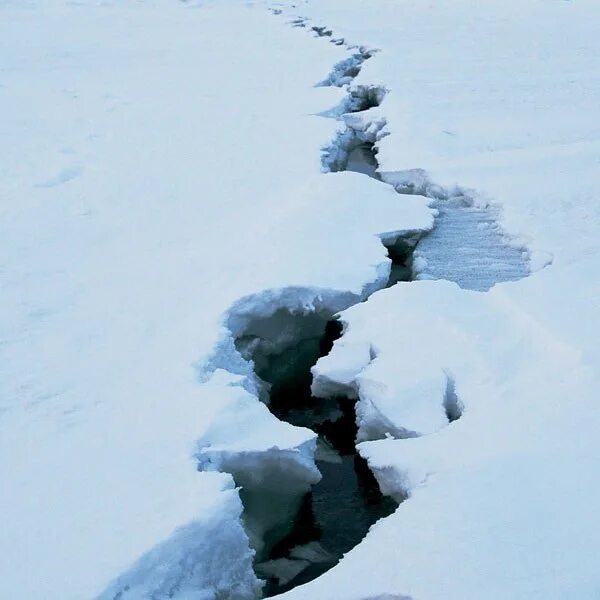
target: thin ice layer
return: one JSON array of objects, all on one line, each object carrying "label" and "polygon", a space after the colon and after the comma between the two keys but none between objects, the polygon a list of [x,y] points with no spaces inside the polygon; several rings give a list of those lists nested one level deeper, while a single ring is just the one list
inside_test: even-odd
[{"label": "thin ice layer", "polygon": [[473,201],[463,196],[434,201],[431,206],[438,211],[434,229],[421,239],[413,256],[413,273],[419,279],[443,279],[455,282],[462,288],[483,291],[487,290],[497,283],[521,279],[529,274],[528,257],[524,248],[515,246],[501,230],[498,224],[499,212],[498,207],[473,205]]}]

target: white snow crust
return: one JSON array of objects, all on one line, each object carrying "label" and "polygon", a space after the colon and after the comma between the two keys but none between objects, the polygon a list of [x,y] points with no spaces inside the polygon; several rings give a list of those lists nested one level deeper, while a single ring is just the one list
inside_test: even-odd
[{"label": "white snow crust", "polygon": [[[331,353],[314,367],[319,377],[335,379],[357,346],[373,345],[375,358],[364,366],[355,365],[353,383],[360,399],[357,412],[361,429],[372,435],[358,448],[376,474],[383,492],[405,500],[393,516],[378,523],[363,542],[339,566],[313,583],[284,595],[290,598],[360,598],[368,593],[400,591],[414,598],[477,598],[485,588],[485,598],[593,598],[596,588],[598,524],[592,499],[598,497],[598,483],[587,475],[595,470],[600,412],[597,403],[597,350],[588,330],[596,328],[597,305],[577,291],[569,298],[578,303],[578,315],[557,313],[559,289],[573,289],[578,283],[571,272],[546,270],[522,282],[495,286],[488,294],[462,290],[452,283],[428,281],[397,285],[342,313],[346,331]],[[453,380],[462,416],[451,424],[447,422],[445,378]],[[340,587],[360,567],[370,571],[369,581],[354,577],[352,588]],[[405,439],[408,424],[419,436]],[[586,325],[578,331],[572,327],[579,318]]]},{"label": "white snow crust", "polygon": [[[0,5],[0,81],[1,309],[0,513],[1,595],[21,599],[255,598],[260,587],[251,567],[252,552],[240,521],[241,506],[230,475],[209,470],[243,457],[267,456],[274,447],[315,481],[313,433],[279,424],[255,397],[222,371],[203,384],[211,372],[202,367],[217,345],[230,339],[227,309],[241,304],[253,313],[275,296],[303,306],[333,297],[337,311],[385,284],[390,265],[381,239],[407,229],[431,227],[432,219],[426,198],[397,196],[388,186],[353,173],[322,176],[319,148],[334,136],[336,123],[315,115],[340,103],[344,90],[315,87],[348,52],[334,45],[319,46],[303,31],[290,28],[263,9],[241,3],[7,2]],[[232,417],[240,420],[227,439],[222,428],[232,426]],[[229,356],[232,373],[240,356]]]},{"label": "white snow crust", "polygon": [[[326,396],[344,392],[358,398],[359,448],[378,478],[382,491],[403,501],[394,515],[377,523],[362,542],[325,576],[280,596],[287,599],[362,599],[389,595],[423,599],[540,599],[595,598],[600,588],[598,553],[600,522],[595,513],[600,491],[596,478],[600,416],[597,400],[599,353],[599,213],[598,194],[600,150],[595,106],[600,99],[596,23],[599,10],[594,2],[437,2],[381,1],[374,5],[349,0],[341,11],[337,2],[325,0],[294,9],[317,23],[327,23],[336,34],[381,49],[376,58],[365,63],[353,84],[381,85],[389,90],[379,110],[386,118],[385,135],[377,141],[380,175],[396,187],[424,191],[443,206],[444,198],[466,196],[476,210],[491,205],[499,220],[513,249],[526,248],[531,276],[477,293],[444,281],[415,281],[375,293],[368,301],[343,311],[344,335],[313,369],[315,393]],[[487,289],[485,272],[451,262],[457,249],[439,239],[436,279],[445,273],[465,287]],[[427,273],[417,250],[414,271]]]},{"label": "white snow crust", "polygon": [[[280,596],[287,599],[539,600],[595,599],[600,591],[598,485],[599,243],[600,86],[597,26],[600,8],[594,0],[459,0],[448,2],[329,0],[276,4],[278,17],[253,2],[0,1],[0,480],[0,595],[16,600],[251,599],[260,595],[249,538],[261,533],[241,523],[242,504],[233,479],[250,489],[273,480],[277,467],[308,485],[318,479],[313,432],[278,422],[259,401],[260,386],[232,342],[257,317],[269,318],[278,311],[342,313],[344,335],[314,368],[316,393],[358,397],[359,447],[385,492],[405,501],[325,576]],[[384,245],[404,233],[429,230],[433,223],[432,201],[459,195],[494,211],[513,249],[526,250],[532,275],[479,293],[444,281],[417,281],[374,293],[385,285],[391,267]],[[347,140],[375,143],[382,182],[358,173],[321,173],[346,160]],[[288,23],[298,16],[334,30],[332,37],[374,52],[354,80],[344,74],[353,51]],[[352,107],[343,85],[386,90],[380,105],[362,114],[339,115]],[[319,550],[303,547],[291,564],[264,565],[286,578]],[[452,252],[443,253],[438,278],[452,265]],[[397,194],[392,187],[428,196]]]}]

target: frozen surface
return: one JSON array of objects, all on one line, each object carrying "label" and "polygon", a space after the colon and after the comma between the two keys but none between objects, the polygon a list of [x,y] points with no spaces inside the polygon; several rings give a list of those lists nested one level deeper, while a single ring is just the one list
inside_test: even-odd
[{"label": "frozen surface", "polygon": [[[369,411],[358,409],[361,430],[373,434],[358,448],[374,470],[384,492],[401,499],[409,496],[392,517],[378,523],[365,540],[335,569],[307,587],[290,593],[286,598],[359,598],[375,591],[401,591],[414,598],[478,598],[484,585],[487,598],[593,598],[597,587],[597,547],[600,528],[591,499],[599,497],[599,485],[585,474],[595,469],[600,412],[596,401],[598,352],[595,344],[597,303],[578,291],[569,296],[578,306],[578,315],[557,312],[562,289],[573,289],[578,280],[574,273],[545,271],[517,284],[495,287],[487,294],[462,290],[452,283],[424,281],[395,286],[342,313],[347,329],[328,357],[315,367],[319,377],[352,380],[360,398],[359,405],[368,405]],[[362,367],[355,363],[353,350],[367,344],[376,349],[375,357]],[[447,378],[452,380],[457,421],[447,421],[448,391],[442,382]],[[359,578],[340,593],[340,581],[347,581],[360,566],[371,574],[368,583]],[[415,430],[419,437],[409,436],[399,428],[403,423]],[[586,325],[578,331],[573,328],[577,318]],[[354,367],[354,378],[341,369]]]},{"label": "frozen surface", "polygon": [[[436,199],[432,206],[443,211],[464,200],[469,206],[421,241],[413,259],[416,276],[453,279],[463,287],[443,281],[418,281],[378,292],[366,302],[342,312],[346,332],[314,369],[313,392],[326,396],[347,393],[358,397],[359,449],[376,473],[383,491],[401,499],[407,496],[394,515],[377,523],[360,545],[320,579],[285,594],[281,598],[355,600],[389,595],[419,599],[540,599],[595,598],[600,588],[598,553],[599,522],[594,513],[600,490],[594,476],[600,419],[597,402],[599,314],[599,130],[594,107],[600,99],[595,2],[436,2],[384,1],[370,4],[325,0],[292,9],[317,23],[326,23],[336,35],[381,49],[374,58],[364,63],[353,85],[379,85],[389,90],[378,110],[386,125],[375,141],[381,178],[402,189],[422,192]],[[456,235],[452,230],[472,233],[471,237]]]},{"label": "frozen surface", "polygon": [[438,212],[436,219],[436,227],[419,242],[418,248],[413,255],[413,275],[419,279],[443,279],[455,282],[463,288],[481,291],[486,291],[498,282],[517,280],[529,275],[529,262],[527,253],[524,248],[512,245],[499,228],[497,221],[499,216],[498,208],[491,206],[474,206],[464,195],[448,199],[438,200],[431,204]]},{"label": "frozen surface", "polygon": [[[312,434],[276,423],[255,403],[257,390],[231,340],[257,312],[269,318],[276,310],[342,310],[385,284],[390,267],[382,242],[432,225],[426,198],[397,195],[391,187],[359,173],[322,174],[322,147],[341,165],[357,143],[376,143],[380,177],[408,191],[466,195],[479,206],[492,205],[513,249],[526,248],[535,275],[478,293],[441,281],[421,281],[383,291],[345,313],[346,333],[314,371],[324,395],[341,390],[360,397],[361,449],[388,494],[411,497],[326,575],[284,596],[315,600],[416,599],[592,599],[600,588],[598,556],[598,355],[600,100],[597,28],[600,10],[595,0],[415,2],[411,0],[321,1],[290,7],[280,3],[278,18],[253,3],[83,2],[0,2],[0,199],[0,434],[1,594],[16,600],[254,598],[259,594],[248,538],[240,523],[241,504],[231,476],[210,469],[284,457],[312,478]],[[347,83],[388,90],[380,106],[335,120],[316,115],[339,112]],[[335,42],[340,39],[380,51],[364,62]],[[331,37],[310,29],[287,24],[297,15],[332,29]],[[512,253],[508,280],[522,275]],[[497,275],[481,273],[481,290]]]},{"label": "frozen surface", "polygon": [[[388,186],[357,174],[321,175],[319,148],[333,136],[336,123],[313,115],[337,105],[344,91],[315,86],[348,52],[332,44],[316,45],[305,31],[292,29],[261,8],[242,3],[10,2],[0,5],[0,111],[4,118],[0,134],[0,274],[2,291],[0,317],[0,461],[2,530],[0,536],[2,596],[27,600],[79,600],[93,598],[254,598],[258,592],[247,537],[240,524],[241,506],[230,475],[197,471],[199,440],[215,442],[210,461],[230,461],[242,451],[249,461],[275,447],[311,472],[307,433],[278,425],[229,377],[199,382],[198,369],[225,336],[224,312],[243,298],[287,297],[291,303],[309,303],[323,297],[344,298],[335,308],[343,308],[385,282],[390,267],[381,238],[407,228],[432,226],[426,198],[400,198]],[[221,419],[230,427],[232,414],[246,415],[257,428],[226,441],[216,423]]]}]

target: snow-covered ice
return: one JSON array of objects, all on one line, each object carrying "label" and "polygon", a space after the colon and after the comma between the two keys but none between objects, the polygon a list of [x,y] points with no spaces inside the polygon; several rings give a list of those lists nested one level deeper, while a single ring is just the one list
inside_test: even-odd
[{"label": "snow-covered ice", "polygon": [[[2,375],[1,460],[3,528],[0,537],[2,586],[12,598],[51,599],[166,597],[170,593],[252,598],[257,588],[247,538],[240,525],[240,504],[229,474],[197,471],[198,442],[210,435],[214,421],[238,409],[244,391],[222,376],[201,385],[199,371],[220,341],[230,335],[222,314],[247,298],[284,298],[303,305],[335,297],[332,310],[340,310],[385,283],[390,266],[381,240],[406,228],[432,226],[426,198],[410,198],[403,204],[389,187],[356,174],[320,175],[319,147],[334,135],[335,123],[313,115],[339,102],[344,91],[315,86],[347,52],[332,44],[323,48],[263,10],[235,2],[198,6],[160,2],[152,4],[7,3],[1,7],[2,115]],[[280,426],[263,409],[266,440],[253,439],[254,452],[266,452]],[[223,441],[222,449],[230,455],[235,449]],[[259,404],[247,413],[259,415]]]},{"label": "snow-covered ice", "polygon": [[[383,491],[400,499],[410,496],[389,519],[378,524],[364,542],[335,569],[297,597],[329,598],[335,589],[337,598],[355,598],[374,591],[402,591],[413,597],[477,597],[485,589],[485,598],[539,598],[595,597],[599,525],[594,508],[599,486],[588,474],[595,470],[600,413],[595,399],[597,386],[592,338],[574,332],[568,319],[556,319],[557,285],[574,286],[571,274],[554,275],[548,270],[518,284],[494,287],[488,294],[467,291],[442,281],[424,281],[395,286],[342,313],[347,331],[316,371],[333,379],[354,346],[373,345],[376,357],[367,365],[356,368],[353,382],[360,398],[358,412],[362,430],[372,434],[358,448],[375,472]],[[359,567],[368,568],[372,579],[340,594],[339,585]],[[454,382],[459,419],[448,423],[446,377]],[[596,303],[577,305],[587,327],[595,328]],[[419,423],[418,437],[407,437],[399,425]]]},{"label": "snow-covered ice", "polygon": [[[345,333],[315,367],[313,389],[322,395],[351,394],[359,398],[360,451],[374,469],[383,491],[404,500],[394,515],[376,524],[364,541],[324,576],[281,597],[357,599],[395,593],[413,598],[595,598],[600,588],[598,550],[600,522],[594,514],[600,489],[591,473],[597,470],[599,415],[597,404],[600,283],[598,279],[598,168],[600,153],[595,105],[600,96],[595,25],[599,9],[591,2],[464,2],[450,3],[379,2],[376,10],[350,1],[341,12],[333,0],[302,6],[303,14],[317,22],[327,22],[339,35],[381,48],[376,59],[365,62],[354,84],[382,84],[389,90],[379,110],[385,117],[387,135],[376,141],[380,175],[400,189],[421,191],[437,199],[432,206],[450,209],[463,196],[476,207],[492,206],[491,236],[483,239],[481,226],[470,237],[445,239],[440,230],[423,239],[415,254],[415,274],[427,266],[418,255],[430,253],[433,276],[456,280],[466,288],[487,289],[494,280],[520,279],[495,286],[488,292],[470,291],[444,281],[417,281],[382,291],[342,313]],[[514,267],[494,271],[487,262],[476,268],[477,258],[485,258],[486,244],[493,244]],[[480,245],[481,256],[456,252],[461,247]],[[462,213],[461,218],[481,221],[488,216]],[[524,277],[523,257],[533,275]]]},{"label": "snow-covered ice", "polygon": [[[287,333],[276,320],[281,313],[326,316],[343,310],[344,334],[315,368],[314,390],[358,398],[359,447],[386,493],[405,500],[393,515],[376,523],[364,541],[327,574],[282,596],[291,599],[592,599],[599,591],[598,440],[599,239],[600,87],[596,30],[600,9],[592,0],[414,2],[410,0],[355,0],[273,4],[275,16],[255,2],[88,2],[8,0],[0,4],[0,258],[0,434],[1,596],[26,600],[253,598],[261,593],[248,536],[261,536],[241,520],[242,504],[231,474],[258,488],[280,469],[308,485],[317,480],[314,433],[280,422],[257,400],[263,389],[236,339],[255,336],[257,319],[266,327],[272,352]],[[475,272],[436,230],[417,249],[413,270],[442,280],[406,282],[383,291],[391,268],[384,245],[432,227],[433,213],[461,197],[491,211],[466,214],[467,247],[490,243],[512,266]],[[349,155],[362,144],[374,144],[380,180],[344,170]],[[287,563],[261,567],[284,577],[320,558],[318,547],[298,547]]]}]

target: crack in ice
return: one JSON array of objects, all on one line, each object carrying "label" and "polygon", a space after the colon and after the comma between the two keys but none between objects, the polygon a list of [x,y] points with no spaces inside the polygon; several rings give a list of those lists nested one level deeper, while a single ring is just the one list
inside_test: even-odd
[{"label": "crack in ice", "polygon": [[[385,286],[379,284],[359,295],[342,292],[289,288],[243,298],[227,312],[228,335],[204,366],[205,373],[222,369],[239,374],[238,383],[256,398],[260,397],[279,420],[316,431],[319,436],[292,450],[275,447],[263,452],[224,456],[208,441],[198,452],[201,468],[213,467],[231,473],[241,489],[240,494],[245,507],[243,521],[256,552],[255,572],[267,580],[266,595],[280,593],[314,579],[337,563],[342,554],[361,541],[373,520],[391,513],[397,504],[381,495],[381,490],[401,501],[409,494],[394,494],[382,483],[380,490],[366,461],[356,451],[357,442],[388,437],[405,438],[423,435],[416,430],[393,423],[372,398],[362,398],[360,385],[347,386],[326,378],[312,368],[316,380],[311,381],[311,367],[345,340],[336,313],[363,300]],[[498,224],[499,209],[488,205],[476,206],[471,194],[459,188],[448,189],[433,183],[423,168],[402,172],[382,172],[377,157],[379,142],[390,133],[381,106],[389,90],[379,85],[352,85],[366,61],[378,51],[362,46],[350,46],[326,26],[309,25],[309,20],[299,16],[288,23],[349,49],[353,55],[335,64],[329,75],[316,86],[344,87],[347,95],[338,106],[319,114],[344,124],[321,152],[323,172],[354,171],[367,175],[403,194],[420,194],[429,198],[436,215],[433,231],[409,230],[383,241],[393,265],[387,284],[426,278],[447,279],[469,289],[486,290],[496,283],[528,276],[527,252],[510,244]],[[360,529],[361,535],[331,551],[324,546],[331,532],[320,529],[311,504],[311,495],[341,469],[350,455],[358,482],[377,508],[365,513],[367,526]],[[438,394],[446,425],[460,418],[463,410],[452,374],[443,372],[443,380],[431,379],[432,398]],[[333,527],[351,529],[358,513],[344,520],[338,514]],[[366,366],[376,361],[376,352],[369,348]],[[345,491],[342,487],[333,491],[342,498]],[[272,14],[281,15],[283,10],[271,9]],[[337,511],[344,510],[341,499]]]}]

